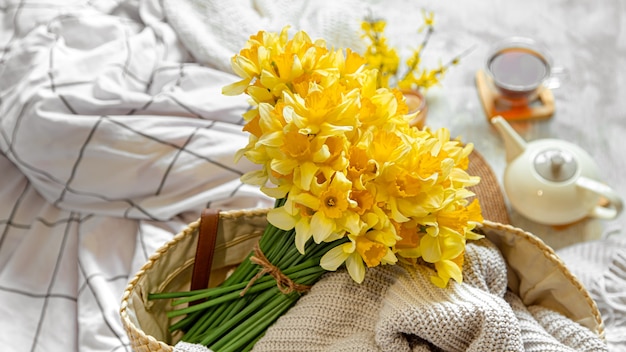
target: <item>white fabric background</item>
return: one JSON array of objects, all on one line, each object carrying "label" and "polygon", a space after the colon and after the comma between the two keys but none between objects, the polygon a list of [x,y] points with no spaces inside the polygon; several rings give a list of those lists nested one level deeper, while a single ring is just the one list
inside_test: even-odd
[{"label": "white fabric background", "polygon": [[156,249],[189,222],[196,219],[202,207],[241,208],[271,205],[255,188],[242,185],[237,178],[252,166],[244,161],[234,165],[233,154],[248,141],[239,124],[247,103],[244,97],[221,97],[221,87],[233,81],[232,75],[194,63],[169,26],[164,23],[158,2],[51,2],[3,2],[0,62],[0,251],[0,341],[3,351],[106,351],[129,350],[128,340],[119,321],[119,301],[129,279]]},{"label": "white fabric background", "polygon": [[[556,60],[574,74],[555,94],[558,113],[548,121],[517,126],[525,138],[556,137],[577,142],[597,159],[605,180],[626,198],[626,163],[620,141],[626,134],[626,71],[622,70],[626,55],[626,4],[620,0],[496,1],[327,1],[319,2],[126,0],[57,1],[0,0],[0,345],[4,351],[129,351],[128,340],[119,321],[118,309],[123,288],[150,254],[189,222],[195,220],[203,207],[238,208],[266,206],[271,202],[237,180],[251,165],[243,161],[233,164],[233,153],[245,144],[247,137],[241,133],[240,115],[248,107],[244,97],[222,97],[220,88],[236,78],[227,73],[227,59],[258,29],[279,30],[286,22],[342,46],[358,46],[358,21],[368,10],[388,20],[389,39],[407,50],[419,44],[422,6],[436,12],[436,30],[424,58],[426,64],[448,59],[475,44],[477,49],[446,76],[443,86],[428,92],[430,126],[445,126],[465,141],[473,142],[500,176],[505,165],[501,139],[486,123],[473,83],[475,71],[482,66],[488,42],[513,34],[541,38],[552,49]],[[585,222],[561,231],[529,222],[512,211],[512,223],[543,237],[556,247],[612,233],[605,246],[568,247],[561,253],[575,267],[598,265],[594,276],[579,270],[611,319],[606,333],[616,351],[626,345],[622,332],[626,319],[625,270],[617,270],[624,262],[626,216],[612,222]],[[200,23],[187,13],[206,16]]]}]

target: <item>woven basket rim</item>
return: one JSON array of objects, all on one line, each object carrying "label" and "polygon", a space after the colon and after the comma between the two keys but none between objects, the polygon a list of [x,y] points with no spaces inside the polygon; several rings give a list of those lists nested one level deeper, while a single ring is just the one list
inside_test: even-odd
[{"label": "woven basket rim", "polygon": [[182,240],[198,229],[200,223],[199,219],[189,224],[183,231],[177,234],[169,241],[159,248],[149,257],[147,262],[143,265],[135,275],[129,282],[122,296],[122,300],[120,310],[120,314],[124,327],[127,331],[130,338],[137,336],[136,340],[147,341],[151,344],[157,344],[160,350],[169,352],[173,351],[173,347],[163,342],[158,340],[152,336],[148,335],[131,321],[128,311],[128,301],[138,282],[154,264],[158,260],[169,250],[177,245]]},{"label": "woven basket rim", "polygon": [[544,256],[548,260],[557,266],[574,287],[582,294],[586,302],[590,308],[597,327],[597,333],[601,339],[605,340],[605,327],[598,306],[582,283],[567,267],[565,263],[556,253],[553,249],[543,242],[540,238],[533,234],[520,228],[508,224],[504,224],[487,220],[478,226],[481,228],[489,228],[509,232],[523,238],[539,250]]}]

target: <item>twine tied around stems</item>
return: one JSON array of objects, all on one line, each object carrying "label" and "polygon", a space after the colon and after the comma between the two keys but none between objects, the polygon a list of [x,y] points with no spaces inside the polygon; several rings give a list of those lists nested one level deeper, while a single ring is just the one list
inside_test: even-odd
[{"label": "twine tied around stems", "polygon": [[288,294],[295,291],[300,293],[308,291],[312,286],[300,284],[295,282],[281,271],[278,267],[272,264],[266,257],[257,244],[253,250],[255,254],[248,259],[253,263],[261,266],[262,270],[252,277],[244,289],[240,292],[240,296],[244,296],[247,291],[254,283],[258,279],[264,275],[269,274],[274,278],[279,289],[284,294]]}]

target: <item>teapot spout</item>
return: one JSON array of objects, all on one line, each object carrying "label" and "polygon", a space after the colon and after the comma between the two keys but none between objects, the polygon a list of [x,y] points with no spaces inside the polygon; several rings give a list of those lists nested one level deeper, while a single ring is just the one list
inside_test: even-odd
[{"label": "teapot spout", "polygon": [[506,153],[506,161],[510,162],[522,154],[526,148],[526,142],[510,125],[504,118],[500,116],[496,116],[491,119],[491,122],[504,140]]}]

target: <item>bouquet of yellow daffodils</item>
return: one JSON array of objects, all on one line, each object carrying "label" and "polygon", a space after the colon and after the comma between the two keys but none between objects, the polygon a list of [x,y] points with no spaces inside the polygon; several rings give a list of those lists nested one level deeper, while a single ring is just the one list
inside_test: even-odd
[{"label": "bouquet of yellow daffodils", "polygon": [[260,32],[250,38],[245,48],[232,58],[232,68],[242,79],[222,89],[226,95],[248,94],[252,108],[244,114],[245,129],[249,134],[249,144],[236,155],[260,165],[259,169],[243,176],[243,182],[259,186],[264,193],[276,199],[276,206],[267,213],[269,225],[251,255],[218,287],[190,292],[154,294],[150,298],[175,298],[173,305],[200,300],[204,302],[170,312],[169,317],[186,316],[170,328],[186,331],[183,340],[206,345],[215,351],[240,351],[250,349],[272,323],[296,302],[302,293],[325,273],[345,266],[353,280],[361,284],[367,274],[366,268],[399,263],[431,265],[433,269],[432,283],[444,288],[451,279],[462,282],[462,265],[466,240],[481,237],[472,231],[482,218],[478,200],[468,201],[474,194],[466,188],[479,182],[478,178],[467,174],[468,159],[473,147],[451,139],[447,128],[435,131],[412,128],[403,95],[397,90],[378,86],[378,71],[367,67],[365,58],[349,49],[329,50],[323,40],[312,41],[304,31],[297,32],[291,39],[286,28],[279,33]]}]

